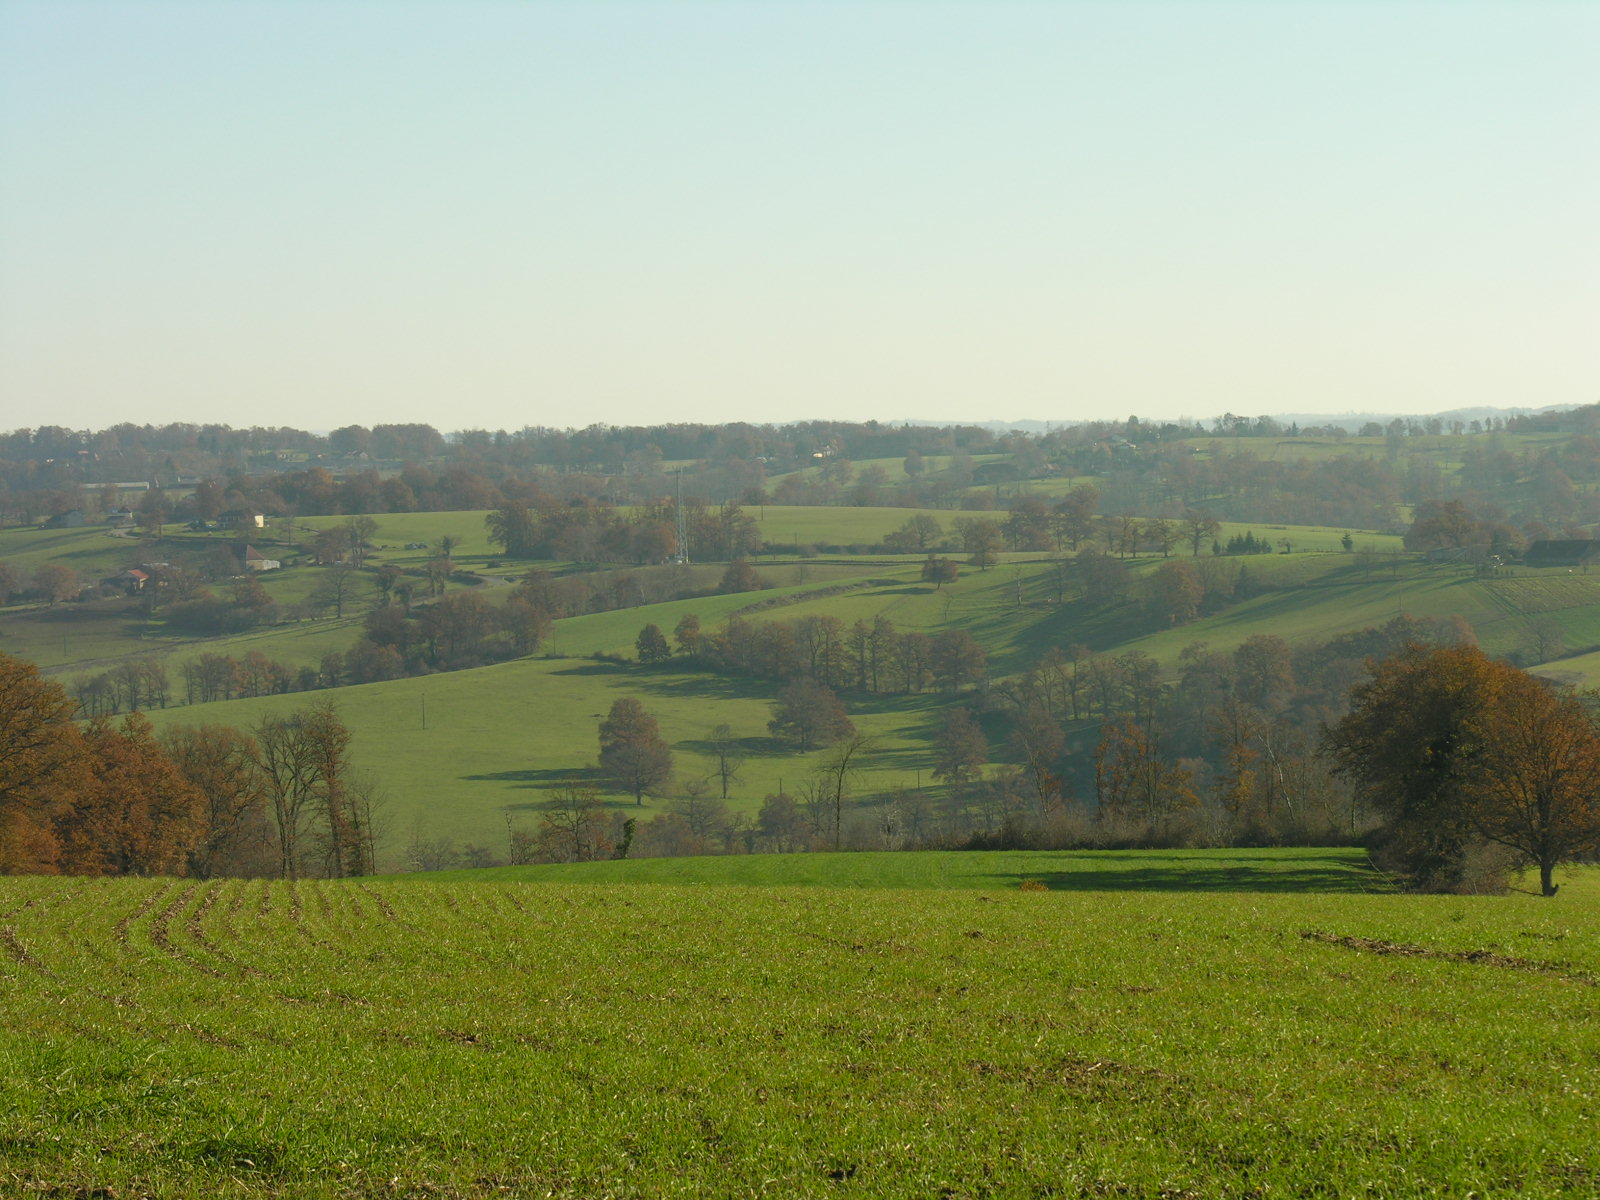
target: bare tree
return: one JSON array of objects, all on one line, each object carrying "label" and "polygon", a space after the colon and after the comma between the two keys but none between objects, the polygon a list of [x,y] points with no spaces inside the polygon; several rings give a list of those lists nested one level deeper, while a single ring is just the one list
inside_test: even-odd
[{"label": "bare tree", "polygon": [[842,818],[845,802],[860,774],[860,761],[873,746],[872,738],[855,732],[836,743],[824,762],[817,768],[816,780],[821,786],[820,798],[825,804],[833,847],[836,851],[841,848],[842,834]]},{"label": "bare tree", "polygon": [[544,806],[538,838],[540,855],[553,861],[592,861],[609,857],[615,846],[608,835],[611,823],[602,803],[598,790],[587,784],[571,783],[558,789]]},{"label": "bare tree", "polygon": [[716,763],[713,775],[720,783],[721,795],[724,800],[728,799],[730,785],[738,775],[746,760],[739,741],[734,737],[730,726],[724,723],[716,726],[712,732],[710,746]]}]

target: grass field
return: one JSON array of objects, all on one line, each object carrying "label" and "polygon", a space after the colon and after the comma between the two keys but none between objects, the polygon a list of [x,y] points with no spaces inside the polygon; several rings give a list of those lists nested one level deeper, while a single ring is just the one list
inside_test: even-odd
[{"label": "grass field", "polygon": [[[394,866],[412,834],[445,835],[506,852],[506,816],[534,825],[551,788],[593,777],[598,727],[614,699],[636,697],[660,723],[662,735],[674,749],[679,780],[707,776],[714,767],[707,742],[716,725],[727,723],[750,754],[729,796],[730,811],[754,814],[768,793],[796,789],[825,752],[799,753],[773,742],[766,727],[776,685],[674,671],[644,670],[580,659],[525,659],[481,669],[310,694],[294,694],[167,709],[149,714],[156,727],[211,722],[250,728],[268,713],[286,713],[313,700],[332,699],[351,732],[354,765],[375,775],[384,795],[385,834],[380,843],[379,863]],[[937,696],[875,698],[850,705],[857,728],[876,737],[876,748],[864,758],[861,793],[921,782],[931,785],[925,747]],[[670,799],[649,800],[639,809],[630,796],[612,793],[605,798],[615,810],[647,819],[669,807]]]},{"label": "grass field", "polygon": [[1017,888],[1025,881],[1056,891],[1114,891],[1118,890],[1385,893],[1393,890],[1388,880],[1371,867],[1365,851],[1348,848],[1276,848],[1164,851],[949,851],[771,854],[554,864],[426,873],[412,878],[441,882],[604,884],[608,883],[743,886],[809,886],[884,889]]},{"label": "grass field", "polygon": [[1193,859],[1156,866],[1137,854],[1084,889],[1023,892],[1013,880],[1051,873],[1050,863],[984,864],[994,886],[902,890],[831,887],[363,882],[274,883],[14,878],[0,880],[0,951],[7,1007],[0,1033],[0,1190],[13,1195],[206,1197],[781,1196],[941,1197],[1592,1196],[1600,1189],[1600,1141],[1595,1135],[1600,890],[1593,871],[1572,879],[1556,900],[1354,894],[1293,866],[1281,891],[1220,891]]},{"label": "grass field", "polygon": [[137,540],[113,535],[100,525],[74,529],[50,530],[16,527],[0,529],[0,560],[20,574],[26,574],[47,563],[58,563],[93,577],[109,574],[130,565],[137,560],[141,543]]}]

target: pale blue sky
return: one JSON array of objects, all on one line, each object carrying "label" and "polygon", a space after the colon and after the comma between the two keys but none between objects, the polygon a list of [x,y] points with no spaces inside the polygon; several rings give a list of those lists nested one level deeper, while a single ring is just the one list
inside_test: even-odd
[{"label": "pale blue sky", "polygon": [[312,427],[424,420],[444,429],[833,417],[980,420],[1364,411],[1427,412],[1468,405],[1538,406],[1600,399],[1600,3],[1464,3],[577,3],[99,2],[0,0],[0,428],[182,420]]}]

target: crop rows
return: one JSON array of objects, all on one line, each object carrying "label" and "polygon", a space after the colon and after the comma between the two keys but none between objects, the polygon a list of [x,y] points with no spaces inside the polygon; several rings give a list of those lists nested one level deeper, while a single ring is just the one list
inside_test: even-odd
[{"label": "crop rows", "polygon": [[1595,1073],[1600,1063],[1600,923],[1581,885],[1573,903],[1384,896],[896,891],[715,887],[0,879],[0,975],[7,1015],[0,1041],[0,1193],[192,1196],[625,1195],[1097,1196],[1591,1194],[1600,1189]]}]

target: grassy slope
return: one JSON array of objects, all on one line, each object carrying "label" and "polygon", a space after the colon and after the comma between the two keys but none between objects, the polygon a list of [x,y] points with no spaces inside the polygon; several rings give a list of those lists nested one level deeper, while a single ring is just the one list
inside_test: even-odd
[{"label": "grassy slope", "polygon": [[0,528],[0,559],[20,574],[27,573],[46,563],[59,563],[94,578],[110,574],[136,562],[143,552],[139,540],[111,535],[104,527],[90,526],[78,529],[48,530],[33,528]]},{"label": "grassy slope", "polygon": [[1273,894],[1209,890],[1202,870],[1186,890],[1130,890],[1139,865],[1096,890],[1031,894],[1006,886],[908,891],[677,886],[0,880],[8,985],[0,1067],[7,1103],[0,1175],[18,1194],[192,1197],[479,1196],[930,1196],[1593,1195],[1600,1186],[1600,1144],[1593,1138],[1594,980],[1600,976],[1600,894],[1592,871],[1553,900],[1358,895],[1307,885]]},{"label": "grassy slope", "polygon": [[[708,774],[705,739],[715,724],[729,723],[752,755],[729,800],[735,811],[751,812],[781,783],[793,789],[817,758],[784,752],[765,736],[771,686],[664,670],[641,671],[572,661],[595,652],[630,656],[639,628],[651,621],[668,631],[690,611],[710,627],[749,604],[785,600],[756,619],[832,615],[848,624],[884,614],[902,629],[965,628],[986,644],[996,677],[1022,670],[1049,647],[1082,643],[1104,653],[1138,648],[1171,665],[1184,644],[1202,639],[1223,651],[1264,630],[1298,642],[1379,623],[1399,612],[1467,618],[1488,650],[1503,654],[1526,644],[1533,619],[1546,614],[1557,622],[1574,652],[1600,644],[1600,576],[1546,570],[1481,581],[1462,567],[1425,564],[1383,552],[1394,540],[1362,534],[1377,554],[1338,552],[1340,529],[1291,530],[1296,549],[1324,552],[1194,561],[1203,570],[1246,568],[1267,591],[1216,615],[1177,629],[1149,633],[1130,604],[1097,611],[1055,604],[1049,556],[1014,553],[989,572],[966,571],[958,583],[937,591],[919,582],[914,557],[766,566],[763,573],[783,587],[756,595],[705,598],[563,620],[546,649],[563,659],[525,661],[474,672],[341,690],[331,695],[355,731],[357,760],[376,774],[390,795],[391,857],[417,828],[501,849],[506,811],[526,811],[548,786],[583,774],[596,755],[595,726],[614,698],[636,694],[659,718],[678,755],[680,779]],[[344,650],[358,634],[357,620],[301,622],[216,641],[157,638],[136,611],[87,615],[76,605],[12,612],[0,622],[4,649],[50,666],[91,661],[97,671],[122,654],[165,653],[175,686],[183,659],[208,651],[240,655],[254,649],[292,666],[315,663],[329,650]],[[929,737],[943,700],[928,696],[851,700],[859,726],[880,738],[861,783],[863,793],[929,783]],[[787,522],[784,537],[832,531],[835,538],[880,536],[910,515],[902,510],[768,509],[768,522]],[[380,547],[482,528],[480,514],[412,514],[380,518]],[[212,721],[249,726],[264,711],[298,707],[306,696],[166,710],[157,724]],[[107,553],[116,539],[92,531],[7,531],[0,549],[45,545],[45,553]],[[315,584],[316,568],[305,568],[267,577],[267,585],[289,602]],[[1600,663],[1581,655],[1547,665],[1564,678],[1600,681]],[[1133,563],[1136,576],[1160,565],[1147,558]],[[419,727],[426,693],[430,729]]]},{"label": "grassy slope", "polygon": [[[249,727],[269,712],[283,713],[314,700],[332,699],[354,735],[353,757],[357,766],[375,774],[387,795],[389,861],[417,829],[505,850],[505,814],[526,815],[545,798],[545,789],[588,778],[598,752],[597,727],[615,698],[638,697],[674,747],[680,779],[709,775],[713,766],[704,744],[717,724],[728,723],[752,753],[729,798],[732,810],[753,812],[767,793],[796,786],[821,758],[821,752],[802,754],[773,745],[766,729],[772,687],[671,671],[642,671],[579,659],[533,659],[464,672],[343,689],[337,692],[282,696],[172,709],[150,714],[156,726],[212,722]],[[915,783],[920,762],[933,697],[890,698],[853,709],[858,728],[879,738],[879,748],[866,760],[865,791]],[[631,797],[607,797],[618,810],[636,811]],[[647,801],[643,815],[664,809],[664,801]]]},{"label": "grassy slope", "polygon": [[[1101,651],[1142,650],[1171,665],[1184,644],[1202,639],[1223,651],[1264,630],[1298,642],[1381,623],[1400,611],[1436,615],[1465,614],[1491,652],[1506,652],[1524,641],[1529,621],[1519,604],[1563,605],[1553,613],[1572,628],[1571,645],[1600,643],[1600,575],[1478,580],[1454,567],[1401,562],[1373,569],[1342,553],[1245,559],[1252,573],[1276,589],[1181,629],[1146,634],[1127,605],[1095,612],[1047,604],[1049,564],[1023,562],[972,573],[940,591],[911,580],[912,571],[874,568],[851,591],[835,592],[838,581],[795,585],[770,593],[684,601],[560,621],[549,647],[564,658],[525,660],[489,668],[320,693],[174,709],[154,715],[158,724],[210,721],[244,725],[316,698],[332,698],[354,731],[356,760],[377,774],[390,796],[392,854],[416,828],[503,849],[505,811],[527,812],[550,786],[582,776],[597,754],[596,727],[614,698],[636,695],[657,718],[677,754],[681,779],[710,773],[704,740],[717,724],[729,724],[751,756],[729,799],[734,811],[753,812],[767,793],[798,784],[820,756],[789,753],[771,743],[766,730],[773,685],[658,668],[593,663],[578,657],[600,652],[631,656],[636,633],[649,620],[669,631],[690,611],[710,628],[735,609],[777,596],[796,601],[757,615],[785,620],[826,612],[848,623],[882,613],[904,629],[967,628],[990,648],[992,670],[1000,675],[1023,669],[1048,647],[1083,643]],[[863,793],[931,783],[929,741],[943,698],[928,696],[851,699],[858,726],[880,739],[859,786]],[[420,728],[425,694],[430,728]]]}]

